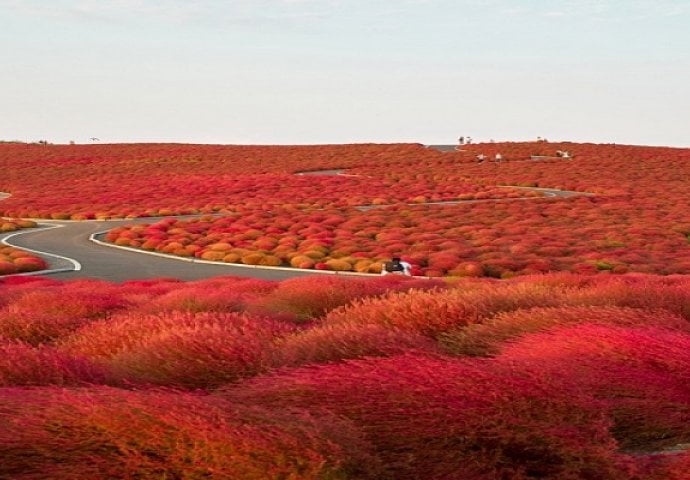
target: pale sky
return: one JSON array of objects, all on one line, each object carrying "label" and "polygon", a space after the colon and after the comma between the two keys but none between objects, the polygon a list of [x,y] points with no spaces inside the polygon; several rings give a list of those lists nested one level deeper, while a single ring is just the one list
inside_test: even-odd
[{"label": "pale sky", "polygon": [[454,143],[461,134],[477,141],[532,140],[539,136],[559,140],[690,146],[690,0],[161,0],[0,0],[0,140],[11,140],[91,143],[90,136],[105,142],[171,142],[241,144],[287,144],[387,142]]}]

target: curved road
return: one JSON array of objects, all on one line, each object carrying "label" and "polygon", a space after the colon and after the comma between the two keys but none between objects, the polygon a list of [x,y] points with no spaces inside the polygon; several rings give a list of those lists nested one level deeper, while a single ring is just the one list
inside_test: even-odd
[{"label": "curved road", "polygon": [[[232,264],[200,262],[177,257],[135,253],[130,250],[103,246],[91,240],[92,235],[125,224],[155,222],[161,218],[146,217],[136,219],[101,221],[62,221],[38,220],[42,228],[0,235],[0,243],[36,252],[48,262],[51,271],[46,272],[59,279],[92,278],[118,282],[128,280],[166,277],[184,280],[192,280],[224,275],[240,276],[275,280],[314,275],[336,273],[322,271],[240,266]],[[500,186],[504,188],[512,188],[539,191],[548,197],[563,197],[594,194],[545,188]],[[541,197],[526,197],[513,199],[493,199],[435,202],[431,204],[451,204],[496,201],[528,200]],[[340,170],[302,172],[307,175],[323,174],[328,175],[341,174]],[[10,195],[0,193],[0,200]],[[372,207],[359,207],[365,210]]]},{"label": "curved road", "polygon": [[156,218],[146,218],[112,221],[54,222],[41,221],[41,225],[52,225],[53,227],[29,230],[5,236],[4,242],[16,247],[50,254],[41,256],[48,261],[51,269],[62,270],[51,274],[53,278],[63,279],[92,278],[113,281],[120,281],[164,277],[192,280],[224,275],[232,275],[277,280],[321,273],[313,271],[299,271],[258,268],[219,263],[207,264],[147,254],[136,254],[127,250],[105,247],[91,241],[90,236],[95,233],[105,231],[124,224],[155,222]]}]

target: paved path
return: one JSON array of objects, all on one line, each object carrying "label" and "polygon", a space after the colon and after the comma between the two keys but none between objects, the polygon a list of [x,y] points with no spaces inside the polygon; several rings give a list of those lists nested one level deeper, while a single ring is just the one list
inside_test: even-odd
[{"label": "paved path", "polygon": [[[511,163],[518,162],[534,161],[555,160],[572,160],[572,156],[567,157],[563,157],[547,155],[532,155],[528,158],[507,160],[503,160],[504,162],[507,161]],[[429,148],[437,150],[441,152],[452,152],[465,151],[461,148],[467,145],[426,145],[426,148]],[[488,163],[492,163],[488,158]]]},{"label": "paved path", "polygon": [[[136,223],[153,223],[161,218],[148,217],[136,219],[101,221],[85,221],[77,222],[40,220],[41,229],[24,230],[9,234],[0,235],[0,242],[40,254],[49,264],[51,276],[60,279],[92,278],[113,281],[165,277],[192,280],[224,275],[231,275],[276,280],[329,273],[324,271],[261,268],[220,263],[203,263],[176,258],[164,257],[99,245],[90,239],[93,234],[109,230],[120,225]],[[593,195],[589,193],[559,190],[546,188],[502,186],[500,188],[511,188],[543,192],[545,196],[566,197],[577,195]],[[492,199],[434,202],[429,204],[442,205],[495,201],[531,200],[535,196],[511,199]],[[342,175],[343,169],[331,169],[297,173],[303,175]],[[384,207],[384,206],[361,206],[360,210]],[[0,201],[10,195],[0,193]],[[423,204],[410,204],[416,206]]]},{"label": "paved path", "polygon": [[426,148],[430,148],[438,150],[444,152],[449,152],[458,151],[458,149],[459,145],[426,145]]},{"label": "paved path", "polygon": [[[596,194],[589,192],[569,191],[550,188],[532,187],[510,186],[499,186],[499,188],[504,188],[519,189],[531,191],[541,192],[547,197],[561,197],[584,196],[593,196]],[[528,198],[534,198],[533,196]]]},{"label": "paved path", "polygon": [[344,169],[329,169],[327,170],[319,170],[305,171],[297,172],[296,175],[304,175],[308,176],[313,175],[342,175],[344,171]]},{"label": "paved path", "polygon": [[300,271],[272,270],[238,266],[220,263],[214,264],[198,263],[151,255],[134,253],[130,251],[100,246],[89,239],[92,234],[111,229],[124,224],[156,222],[157,218],[142,218],[119,221],[49,222],[41,222],[41,225],[51,225],[47,228],[27,230],[0,237],[6,243],[17,247],[41,252],[49,255],[42,255],[49,263],[50,269],[67,270],[51,273],[51,278],[63,279],[92,278],[119,282],[125,280],[164,277],[192,280],[224,275],[231,275],[276,280],[318,274],[313,271]]}]

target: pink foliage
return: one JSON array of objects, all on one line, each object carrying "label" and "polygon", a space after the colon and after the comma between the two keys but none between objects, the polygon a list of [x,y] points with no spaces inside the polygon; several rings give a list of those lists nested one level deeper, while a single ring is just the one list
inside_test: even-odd
[{"label": "pink foliage", "polygon": [[233,313],[209,312],[196,313],[186,312],[170,312],[157,315],[143,316],[139,314],[122,315],[107,321],[89,325],[61,341],[60,348],[64,351],[82,355],[108,366],[125,379],[132,382],[189,388],[209,388],[261,372],[270,366],[270,346],[276,338],[289,332],[293,329],[281,322]]},{"label": "pink foliage", "polygon": [[496,359],[499,365],[507,365],[514,371],[523,371],[554,383],[554,388],[564,388],[576,386],[602,400],[615,422],[613,433],[625,449],[646,451],[680,443],[690,443],[690,389],[688,381],[690,369],[690,334],[657,326],[626,327],[622,326],[584,324],[573,326],[566,326],[539,333],[530,334],[513,343],[506,344]]},{"label": "pink foliage", "polygon": [[414,332],[396,329],[388,326],[372,324],[341,324],[337,325],[319,325],[287,336],[275,343],[275,361],[277,366],[295,366],[313,363],[324,363],[353,358],[396,355],[412,350],[419,350],[436,351],[435,345],[430,339]]},{"label": "pink foliage", "polygon": [[564,294],[557,289],[551,289],[543,286],[526,284],[494,284],[483,282],[481,283],[459,283],[449,290],[411,291],[407,293],[391,293],[380,298],[367,298],[355,301],[352,305],[339,308],[334,310],[324,317],[324,324],[380,324],[396,328],[415,331],[433,337],[452,329],[476,323],[487,317],[499,312],[541,305],[556,305],[561,302]]},{"label": "pink foliage", "polygon": [[441,479],[456,478],[489,479],[501,478],[522,479],[530,478],[629,479],[628,474],[615,454],[615,444],[608,433],[608,423],[593,404],[574,390],[559,393],[537,379],[522,379],[506,371],[492,369],[486,362],[471,362],[412,354],[395,357],[348,361],[344,363],[297,369],[274,375],[256,378],[222,391],[222,396],[232,402],[280,409],[305,408],[312,412],[329,411],[348,418],[362,429],[383,461],[389,475],[397,479]]},{"label": "pink foliage", "polygon": [[364,465],[375,465],[376,459],[367,453],[368,446],[348,422],[334,418],[272,412],[268,410],[233,406],[219,399],[184,393],[159,391],[137,392],[98,387],[79,390],[37,389],[0,389],[0,407],[3,414],[0,435],[0,478],[19,480],[54,479],[91,480],[162,478],[276,479],[291,478],[318,480],[329,478],[366,478],[359,475]]},{"label": "pink foliage", "polygon": [[86,359],[60,352],[49,346],[42,346],[36,347],[18,342],[0,342],[0,387],[17,386],[53,385],[63,386],[112,383],[114,379],[108,370]]},{"label": "pink foliage", "polygon": [[653,325],[673,329],[690,332],[690,324],[684,319],[666,310],[646,310],[627,307],[605,306],[563,306],[559,307],[539,307],[503,312],[480,323],[450,331],[443,335],[441,340],[445,350],[450,353],[463,355],[484,356],[497,354],[505,343],[524,335],[566,325],[586,323],[593,324],[628,326],[632,327]]},{"label": "pink foliage", "polygon": [[9,302],[0,311],[0,336],[36,344],[53,341],[86,324],[98,319],[105,318],[113,312],[122,308],[127,304],[118,297],[104,292],[81,289],[77,286],[58,287],[28,288],[20,290],[16,296],[12,295]]},{"label": "pink foliage", "polygon": [[642,457],[641,462],[645,468],[645,473],[639,477],[642,480],[690,480],[690,446],[686,444],[679,449],[673,449],[652,455]]},{"label": "pink foliage", "polygon": [[377,295],[386,291],[390,285],[402,285],[398,283],[378,282],[360,278],[331,276],[326,277],[318,276],[306,276],[282,281],[274,291],[254,305],[253,309],[259,311],[277,311],[294,313],[298,319],[303,321],[316,318],[335,308],[349,303],[358,298]]}]

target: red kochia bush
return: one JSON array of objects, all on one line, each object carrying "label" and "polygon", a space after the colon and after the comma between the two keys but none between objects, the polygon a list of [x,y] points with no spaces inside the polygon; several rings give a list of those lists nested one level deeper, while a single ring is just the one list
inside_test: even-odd
[{"label": "red kochia bush", "polygon": [[516,374],[520,371],[551,381],[554,390],[576,386],[603,401],[614,421],[613,433],[624,449],[650,451],[682,443],[690,443],[690,345],[690,334],[653,326],[635,328],[631,327],[584,324],[576,326],[563,327],[524,336],[518,341],[506,344],[495,361],[500,365],[508,365]]},{"label": "red kochia bush", "polygon": [[231,291],[219,290],[209,290],[205,288],[193,286],[195,287],[182,287],[171,291],[158,298],[154,299],[149,303],[141,306],[140,310],[148,312],[178,311],[195,312],[202,312],[215,311],[224,312],[242,311],[244,308],[246,295],[238,294]]},{"label": "red kochia bush", "polygon": [[0,341],[0,387],[15,386],[100,384],[112,382],[112,377],[107,369],[96,365],[86,359],[59,352],[48,346],[34,347],[30,345],[18,342],[4,343]]},{"label": "red kochia bush", "polygon": [[397,329],[415,332],[425,335],[432,336],[458,325],[465,325],[478,321],[481,315],[479,306],[473,304],[454,290],[445,292],[439,291],[413,291],[408,293],[394,292],[380,298],[367,298],[356,301],[351,305],[335,309],[325,316],[323,321],[324,325],[365,325],[369,324],[385,326],[392,329]]},{"label": "red kochia bush", "polygon": [[26,287],[33,288],[41,286],[58,286],[62,284],[62,282],[47,277],[35,276],[15,276],[9,277],[0,278],[0,285],[5,287],[20,288]]},{"label": "red kochia bush", "polygon": [[400,330],[383,325],[369,324],[342,324],[340,325],[320,325],[287,336],[277,341],[275,345],[275,364],[283,366],[287,365],[294,366],[312,363],[321,363],[368,356],[389,356],[403,353],[409,350],[425,350],[436,351],[435,345],[432,340],[415,332]]},{"label": "red kochia bush", "polygon": [[123,307],[125,303],[115,295],[110,295],[106,292],[86,291],[70,284],[56,288],[28,288],[15,298],[11,298],[7,305],[0,310],[0,335],[10,339],[15,339],[34,344],[49,342],[66,335],[83,325],[107,316],[112,312]]},{"label": "red kochia bush", "polygon": [[629,278],[625,276],[604,282],[597,282],[589,287],[571,294],[572,301],[592,305],[614,305],[650,309],[658,309],[662,308],[680,315],[690,322],[690,283],[685,276],[676,283],[672,279],[665,281],[663,277],[646,276]]},{"label": "red kochia bush", "polygon": [[352,305],[335,309],[324,317],[324,324],[371,324],[388,325],[395,328],[410,330],[429,336],[436,336],[451,329],[476,323],[495,313],[533,306],[544,305],[558,305],[564,296],[560,290],[537,285],[522,284],[458,283],[452,290],[412,291],[408,293],[393,293],[381,298],[368,298],[354,301]]},{"label": "red kochia bush", "polygon": [[270,365],[270,346],[275,338],[291,331],[291,327],[276,321],[233,313],[206,312],[198,314],[175,312],[154,316],[125,315],[97,324],[89,325],[61,343],[60,348],[69,352],[81,354],[109,366],[122,377],[130,381],[189,388],[208,388],[256,374]]},{"label": "red kochia bush", "polygon": [[388,283],[350,277],[327,276],[306,276],[282,281],[274,291],[265,298],[260,300],[254,308],[260,311],[277,311],[294,313],[299,320],[306,320],[317,317],[334,308],[348,303],[357,298],[381,294],[387,289]]},{"label": "red kochia bush", "polygon": [[265,295],[275,290],[280,283],[276,281],[263,280],[256,278],[250,278],[226,276],[220,276],[189,283],[194,285],[211,289],[227,290],[235,293]]},{"label": "red kochia bush", "polygon": [[538,380],[519,378],[508,371],[494,370],[484,361],[466,361],[415,354],[406,354],[389,358],[366,359],[295,370],[252,379],[220,391],[220,395],[232,402],[278,409],[305,408],[312,412],[328,411],[350,419],[363,430],[382,460],[390,477],[397,479],[528,479],[629,479],[628,473],[615,456],[616,445],[608,433],[608,423],[589,401],[574,390],[559,393],[552,390],[547,383]]},{"label": "red kochia bush", "polygon": [[359,478],[362,465],[375,465],[376,459],[367,453],[368,447],[359,434],[348,422],[330,417],[318,419],[305,414],[293,415],[254,408],[238,408],[219,399],[177,392],[136,392],[101,387],[74,391],[53,389],[0,389],[0,459],[0,478],[18,480],[52,479],[56,480],[167,479],[301,479],[310,480]]},{"label": "red kochia bush", "polygon": [[147,312],[170,311],[175,310],[196,312],[207,311],[243,311],[249,301],[255,298],[265,296],[274,290],[278,286],[278,282],[247,278],[229,277],[219,277],[191,282],[186,282],[141,306],[139,310]]},{"label": "red kochia bush", "polygon": [[[18,273],[36,271],[46,269],[48,266],[44,260],[31,253],[9,246],[0,245],[0,276]],[[11,231],[21,228],[19,225],[7,223],[0,217],[0,233]],[[16,227],[11,229],[7,227],[12,225]]]},{"label": "red kochia bush", "polygon": [[484,356],[497,354],[504,343],[526,334],[547,330],[551,328],[572,324],[591,323],[607,325],[640,326],[658,326],[690,332],[690,324],[683,318],[665,310],[645,310],[633,308],[605,306],[600,307],[586,306],[563,306],[561,307],[539,307],[500,313],[480,324],[474,324],[442,334],[441,341],[446,352],[461,355]]},{"label": "red kochia bush", "polygon": [[675,451],[670,451],[640,458],[645,467],[645,472],[639,477],[643,480],[690,480],[690,451],[685,444],[685,450]]},{"label": "red kochia bush", "polygon": [[397,275],[386,275],[379,277],[375,277],[369,280],[372,284],[385,291],[398,291],[421,290],[443,290],[449,287],[448,283],[441,279],[416,278]]}]

